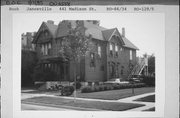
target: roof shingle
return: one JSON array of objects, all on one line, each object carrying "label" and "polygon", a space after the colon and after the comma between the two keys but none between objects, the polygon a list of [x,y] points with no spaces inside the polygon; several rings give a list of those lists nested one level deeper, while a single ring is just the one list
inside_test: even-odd
[{"label": "roof shingle", "polygon": [[[94,39],[96,39],[104,41],[108,41],[113,33],[114,33],[115,30],[119,30],[117,28],[107,29],[98,25],[96,25],[87,21],[83,21],[84,25],[85,29],[86,27],[85,35],[87,36],[91,35]],[[76,24],[76,20],[65,20],[61,22],[60,21],[59,25],[51,24],[53,23],[44,22],[55,39],[56,38],[66,36],[68,35],[69,28],[68,25],[74,26]],[[120,35],[122,34],[118,33],[122,39],[124,43],[124,45],[122,46],[129,48],[137,50],[139,50],[136,46],[125,37],[124,37]]]}]

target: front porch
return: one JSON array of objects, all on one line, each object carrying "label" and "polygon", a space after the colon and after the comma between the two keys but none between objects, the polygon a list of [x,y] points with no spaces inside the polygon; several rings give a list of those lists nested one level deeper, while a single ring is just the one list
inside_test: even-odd
[{"label": "front porch", "polygon": [[48,81],[70,81],[70,65],[69,61],[65,60],[60,57],[47,57],[49,58],[44,58],[40,60],[38,64],[39,66],[42,70],[46,70],[47,69],[49,71],[51,71],[55,73],[55,78],[49,78]]}]

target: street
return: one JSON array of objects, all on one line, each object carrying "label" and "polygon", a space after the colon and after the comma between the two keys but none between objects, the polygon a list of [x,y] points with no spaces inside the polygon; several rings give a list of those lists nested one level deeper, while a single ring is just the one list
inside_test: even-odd
[{"label": "street", "polygon": [[45,106],[38,105],[28,104],[23,104],[25,103],[21,104],[21,109],[24,110],[49,110],[47,111],[51,110],[56,111],[54,110],[61,111],[67,111],[68,110],[69,111],[71,109],[60,108]]}]

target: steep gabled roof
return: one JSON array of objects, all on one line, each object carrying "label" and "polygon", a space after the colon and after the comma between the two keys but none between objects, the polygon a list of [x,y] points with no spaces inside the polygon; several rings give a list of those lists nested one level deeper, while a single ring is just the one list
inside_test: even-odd
[{"label": "steep gabled roof", "polygon": [[43,22],[37,32],[33,41],[32,42],[32,43],[36,43],[37,41],[37,39],[41,31],[42,30],[47,29],[51,34],[54,39],[56,37],[55,33],[56,35],[56,31],[58,27],[58,26],[54,24],[46,22]]},{"label": "steep gabled roof", "polygon": [[115,33],[116,28],[112,28],[114,29],[107,29],[102,31],[103,36],[106,41],[108,41],[112,35],[113,33],[114,31]]},{"label": "steep gabled roof", "polygon": [[58,27],[57,25],[46,22],[44,22],[47,27],[54,38],[56,37],[55,33],[56,35],[56,31]]},{"label": "steep gabled roof", "polygon": [[125,45],[122,45],[125,47],[137,50],[139,50],[136,46],[125,37],[122,37],[123,41],[124,41]]},{"label": "steep gabled roof", "polygon": [[[110,38],[115,34],[120,36],[120,39],[122,39],[123,45],[125,47],[137,50],[139,49],[131,42],[125,37],[122,36],[119,32],[117,28],[108,29],[100,26],[98,25],[96,25],[87,21],[83,21],[85,29],[86,29],[85,31],[85,35],[87,36],[91,35],[92,37],[93,38],[99,40],[105,41],[109,41]],[[57,25],[47,22],[43,22],[40,28],[41,28],[43,24],[44,25],[45,23],[45,25],[54,38],[63,37],[68,35],[69,27],[69,25],[74,26],[76,25],[76,20],[65,20],[59,23],[59,25]],[[39,32],[40,29],[37,31]],[[38,33],[37,34],[38,36]]]}]

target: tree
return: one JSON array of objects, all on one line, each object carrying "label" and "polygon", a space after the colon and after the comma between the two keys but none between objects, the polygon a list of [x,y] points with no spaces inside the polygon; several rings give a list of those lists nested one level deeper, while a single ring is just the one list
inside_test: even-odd
[{"label": "tree", "polygon": [[33,71],[37,62],[37,57],[35,52],[27,50],[22,50],[21,63],[22,67],[21,68],[21,86],[26,86],[24,87],[31,86],[32,86],[34,82],[33,80],[32,73],[33,75]]},{"label": "tree", "polygon": [[152,55],[148,57],[148,73],[152,75],[153,74],[155,74],[155,57],[153,53]]},{"label": "tree", "polygon": [[90,50],[89,46],[89,42],[91,38],[90,34],[88,37],[84,35],[83,30],[82,24],[81,26],[80,23],[82,21],[77,21],[76,24],[77,24],[75,28],[71,28],[73,27],[69,26],[69,31],[67,36],[63,38],[63,39],[60,50],[59,51],[60,56],[64,58],[63,59],[67,61],[71,61],[75,63],[74,70],[74,84],[75,82],[74,88],[75,92],[74,90],[74,101],[76,98],[76,78],[77,80],[76,75],[77,75],[76,71],[76,67],[81,58],[85,57],[86,53]]}]

